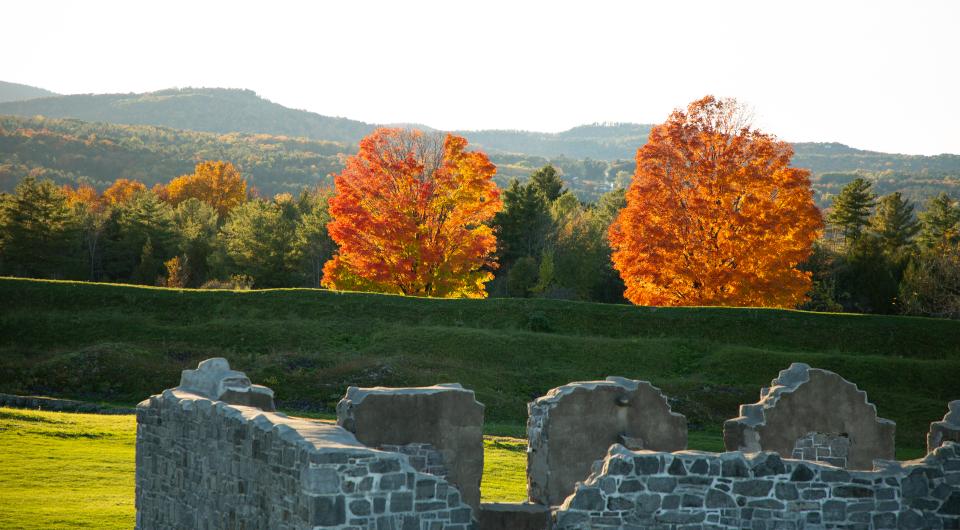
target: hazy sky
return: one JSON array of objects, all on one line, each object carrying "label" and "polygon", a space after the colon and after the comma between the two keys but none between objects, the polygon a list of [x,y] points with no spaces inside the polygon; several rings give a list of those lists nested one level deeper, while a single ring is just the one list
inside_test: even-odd
[{"label": "hazy sky", "polygon": [[708,93],[735,97],[754,107],[759,126],[789,141],[839,141],[860,148],[916,154],[960,153],[960,1],[715,1],[603,2],[451,1],[438,2],[390,1],[232,2],[129,0],[121,2],[20,0],[0,5],[0,78],[65,93],[138,92],[180,86],[248,88],[282,105],[377,123],[416,122],[444,129],[510,128],[553,131],[598,121],[662,122],[670,110]]}]

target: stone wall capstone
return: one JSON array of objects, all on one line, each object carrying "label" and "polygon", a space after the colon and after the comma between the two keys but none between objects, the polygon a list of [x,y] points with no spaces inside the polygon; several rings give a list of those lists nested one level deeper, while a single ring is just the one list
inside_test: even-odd
[{"label": "stone wall capstone", "polygon": [[740,406],[740,416],[726,421],[723,428],[724,443],[727,450],[749,452],[774,451],[787,458],[792,457],[799,441],[814,432],[835,438],[843,437],[849,440],[846,458],[847,469],[872,469],[874,459],[890,460],[894,458],[895,423],[877,416],[876,407],[868,401],[866,393],[850,382],[830,371],[812,368],[802,363],[793,363],[788,369],[781,371],[769,388],[763,388],[758,403]]},{"label": "stone wall capstone", "polygon": [[618,443],[628,445],[632,448],[671,451],[685,449],[687,441],[686,417],[672,411],[665,396],[648,382],[609,376],[605,381],[574,382],[554,389],[528,405],[528,498],[530,502],[552,506],[560,504],[589,473],[593,462],[603,457],[611,445]]},{"label": "stone wall capstone", "polygon": [[941,445],[946,441],[960,442],[960,400],[955,400],[948,403],[948,411],[941,421],[931,423],[927,438],[927,451],[930,452]]},{"label": "stone wall capstone", "polygon": [[352,434],[341,427],[225,402],[178,388],[153,396],[137,406],[136,490],[136,529],[179,529],[266,528],[283,530],[329,528],[345,530],[467,530],[475,527],[471,505],[464,503],[458,490],[442,478],[416,471],[405,454],[375,450],[360,443]]},{"label": "stone wall capstone", "polygon": [[619,445],[611,447],[606,457],[594,465],[594,471],[556,511],[556,530],[657,528],[663,530],[698,529],[748,529],[761,530],[786,529],[960,529],[960,444],[949,442],[922,459],[904,463],[888,462],[876,471],[850,471],[820,463],[781,458],[776,452],[751,453],[731,452],[719,454],[690,451],[671,453],[629,450]]},{"label": "stone wall capstone", "polygon": [[427,444],[439,453],[446,478],[459,489],[465,502],[478,510],[480,503],[480,486],[483,470],[483,438],[484,406],[476,400],[474,392],[456,384],[441,384],[429,387],[401,388],[374,387],[370,388],[349,387],[337,407],[337,423],[354,434],[359,441],[367,446],[386,449],[413,444]]}]

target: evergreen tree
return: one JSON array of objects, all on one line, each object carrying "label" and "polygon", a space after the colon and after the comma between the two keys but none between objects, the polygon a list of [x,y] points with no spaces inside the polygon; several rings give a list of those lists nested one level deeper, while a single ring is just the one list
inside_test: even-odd
[{"label": "evergreen tree", "polygon": [[27,277],[58,278],[72,277],[78,274],[79,231],[72,210],[69,206],[66,194],[49,180],[38,181],[31,176],[20,181],[12,195],[5,195],[0,203],[0,263],[3,267],[3,273]]},{"label": "evergreen tree", "polygon": [[327,232],[327,224],[331,219],[328,207],[328,200],[332,193],[327,190],[319,190],[314,193],[305,192],[301,195],[298,208],[299,216],[296,223],[293,246],[293,258],[297,263],[297,267],[304,279],[304,284],[310,287],[319,288],[323,277],[323,266],[332,256],[337,247]]},{"label": "evergreen tree", "polygon": [[901,192],[895,192],[880,198],[875,213],[871,220],[872,229],[878,238],[882,248],[891,256],[897,255],[910,246],[914,237],[920,231],[920,226],[915,218],[913,204],[903,198]]},{"label": "evergreen tree", "polygon": [[514,178],[503,194],[504,208],[494,216],[493,222],[497,235],[501,271],[504,271],[518,259],[524,256],[538,256],[544,247],[545,240],[551,228],[551,220],[548,205],[544,196],[530,183],[522,185]]},{"label": "evergreen tree", "polygon": [[284,205],[257,199],[243,204],[232,210],[221,232],[224,247],[234,273],[252,277],[256,288],[272,287],[283,287],[291,285],[293,276],[291,257],[295,231],[294,224],[284,213]]},{"label": "evergreen tree", "polygon": [[[153,284],[162,273],[163,263],[178,253],[177,238],[173,207],[161,200],[153,191],[145,190],[136,193],[129,201],[118,204],[114,207],[105,243],[104,256],[104,270],[108,278],[122,281],[133,279],[144,283]],[[145,257],[149,262],[143,263]]]},{"label": "evergreen tree", "polygon": [[537,192],[541,194],[548,203],[552,203],[565,192],[564,184],[558,172],[554,166],[548,164],[532,173],[529,182]]},{"label": "evergreen tree", "polygon": [[844,187],[832,204],[832,210],[827,217],[827,221],[836,226],[842,228],[845,239],[849,242],[857,241],[863,233],[864,229],[869,223],[870,212],[876,203],[875,196],[871,191],[871,183],[860,176]]},{"label": "evergreen tree", "polygon": [[209,269],[208,261],[215,248],[218,229],[219,217],[217,211],[211,206],[196,198],[189,198],[179,204],[173,213],[174,224],[178,239],[178,250],[180,257],[174,264],[177,268],[178,280],[186,286],[193,287],[202,285],[207,280]]},{"label": "evergreen tree", "polygon": [[960,205],[956,204],[946,193],[941,193],[928,201],[926,209],[919,216],[922,223],[922,230],[920,234],[920,240],[927,249],[947,249],[960,243]]}]

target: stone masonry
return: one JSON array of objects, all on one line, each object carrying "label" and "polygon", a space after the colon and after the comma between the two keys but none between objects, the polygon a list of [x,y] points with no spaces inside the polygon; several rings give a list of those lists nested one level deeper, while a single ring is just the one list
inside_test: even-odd
[{"label": "stone masonry", "polygon": [[927,438],[927,449],[929,453],[941,445],[946,441],[960,442],[960,400],[955,400],[948,403],[948,412],[941,421],[931,423]]},{"label": "stone masonry", "polygon": [[460,491],[465,502],[478,511],[480,503],[480,486],[483,470],[483,430],[484,406],[477,401],[473,391],[465,389],[460,384],[442,384],[429,387],[409,388],[391,388],[381,387],[367,388],[349,387],[344,397],[337,405],[337,423],[354,434],[359,441],[367,446],[386,449],[413,444],[427,444],[440,454],[439,463],[445,470],[444,476]]},{"label": "stone masonry", "polygon": [[769,388],[762,389],[760,402],[740,406],[740,416],[726,421],[723,429],[724,443],[727,450],[749,452],[774,451],[786,458],[792,457],[801,439],[808,437],[813,432],[835,437],[846,437],[849,442],[846,459],[848,469],[871,470],[875,459],[892,460],[894,456],[895,423],[877,416],[876,407],[868,401],[866,393],[858,389],[856,385],[829,371],[811,368],[804,363],[793,363],[787,370],[781,371]]},{"label": "stone masonry", "polygon": [[812,432],[797,440],[791,458],[802,460],[818,461],[842,468],[846,468],[850,445],[849,438],[842,434],[832,434]]},{"label": "stone masonry", "polygon": [[556,511],[556,530],[591,529],[752,529],[953,529],[960,528],[960,444],[949,442],[922,459],[904,463],[889,462],[877,471],[849,471],[819,463],[782,458],[773,452],[747,454],[736,452],[718,454],[689,451],[666,453],[647,451],[631,451],[619,445],[611,447],[606,457],[595,464],[594,471]]},{"label": "stone masonry", "polygon": [[462,500],[458,490],[442,478],[414,470],[405,454],[375,450],[360,443],[352,434],[339,426],[295,418],[245,405],[236,405],[178,388],[155,395],[138,405],[137,420],[136,485],[136,529],[241,529],[266,528],[282,530],[328,528],[347,530],[466,530],[474,527],[471,507]]},{"label": "stone masonry", "polygon": [[531,502],[552,506],[560,504],[589,473],[593,462],[603,457],[611,445],[618,443],[628,445],[635,449],[643,448],[667,451],[685,449],[687,441],[686,417],[672,412],[666,398],[658,389],[647,382],[614,377],[601,381],[576,382],[553,389],[528,405],[528,497]]}]

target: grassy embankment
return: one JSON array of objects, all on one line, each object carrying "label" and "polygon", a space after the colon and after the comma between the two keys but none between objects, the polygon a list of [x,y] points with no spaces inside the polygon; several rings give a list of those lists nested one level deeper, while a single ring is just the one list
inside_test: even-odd
[{"label": "grassy embankment", "polygon": [[811,313],[785,310],[726,308],[647,308],[536,299],[442,300],[296,289],[239,292],[176,290],[90,283],[0,279],[0,392],[27,393],[129,403],[178,384],[179,372],[210,356],[223,356],[257,382],[274,388],[282,410],[330,414],[348,385],[424,385],[455,380],[474,390],[486,407],[487,433],[522,436],[527,402],[553,387],[572,381],[618,375],[652,381],[672,398],[673,409],[688,415],[693,448],[717,449],[722,421],[736,415],[738,404],[755,401],[761,388],[794,360],[838,372],[867,391],[882,416],[896,420],[900,456],[917,456],[929,422],[941,418],[960,378],[960,322],[909,317]]}]

